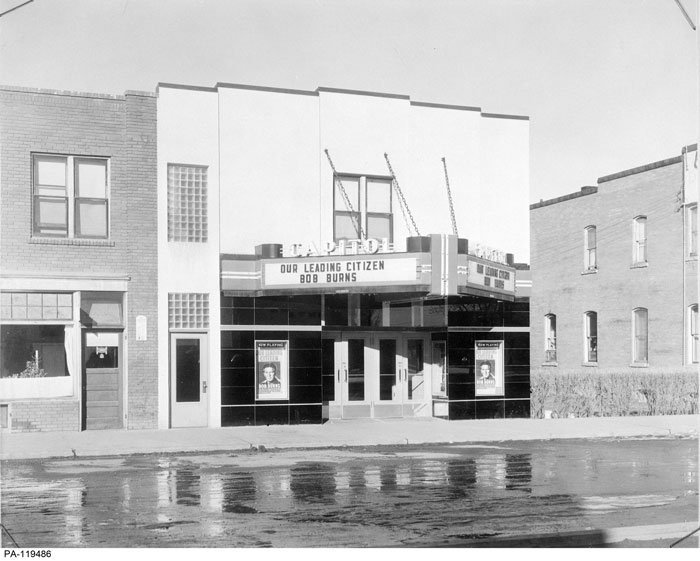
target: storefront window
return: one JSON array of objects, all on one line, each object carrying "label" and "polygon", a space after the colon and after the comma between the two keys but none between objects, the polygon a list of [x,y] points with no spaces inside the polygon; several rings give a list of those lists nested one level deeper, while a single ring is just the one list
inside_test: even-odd
[{"label": "storefront window", "polygon": [[0,329],[0,354],[1,358],[0,377],[5,378],[19,378],[60,377],[69,375],[66,359],[66,339],[70,339],[70,335],[66,337],[67,333],[71,328],[61,325],[3,325]]}]

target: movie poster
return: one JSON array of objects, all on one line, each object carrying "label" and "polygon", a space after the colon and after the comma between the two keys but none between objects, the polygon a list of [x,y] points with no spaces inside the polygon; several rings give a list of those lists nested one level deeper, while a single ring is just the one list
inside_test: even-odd
[{"label": "movie poster", "polygon": [[256,351],[256,400],[288,400],[288,341],[256,341],[255,345]]},{"label": "movie poster", "polygon": [[503,354],[504,342],[502,341],[488,340],[490,341],[475,341],[475,396],[504,396]]}]

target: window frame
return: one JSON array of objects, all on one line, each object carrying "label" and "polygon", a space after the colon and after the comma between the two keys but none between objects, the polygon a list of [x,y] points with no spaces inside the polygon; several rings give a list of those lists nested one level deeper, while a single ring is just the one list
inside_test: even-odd
[{"label": "window frame", "polygon": [[[374,238],[369,231],[369,223],[371,218],[378,218],[389,219],[389,244],[394,242],[394,205],[393,178],[389,176],[343,173],[336,173],[333,177],[333,240],[337,243],[342,240],[359,239],[355,238],[338,237],[337,216],[356,217],[366,238]],[[390,212],[379,212],[368,210],[368,185],[371,181],[388,182],[389,204]],[[352,201],[353,211],[348,210],[345,201],[339,196],[337,183],[347,179],[358,180],[358,201]],[[340,197],[341,205],[337,204]]]},{"label": "window frame", "polygon": [[[32,238],[45,238],[91,240],[109,240],[111,236],[111,217],[110,213],[111,189],[111,157],[92,155],[58,154],[39,152],[32,152],[31,156],[32,166],[31,182],[32,188],[31,200],[32,206]],[[78,196],[79,189],[78,172],[80,163],[92,161],[103,163],[105,170],[105,198],[83,197]],[[38,183],[39,177],[39,164],[43,161],[63,161],[65,168],[64,196],[41,194],[37,192],[43,187]],[[103,203],[105,208],[105,235],[80,234],[80,215],[79,211],[80,203],[90,201]],[[51,227],[50,223],[41,224],[41,200],[62,199],[65,205],[65,228]],[[53,189],[55,187],[47,184],[43,188]]]},{"label": "window frame", "polygon": [[557,363],[557,339],[556,332],[557,328],[556,323],[557,318],[556,314],[551,313],[544,315],[544,363]]},{"label": "window frame", "polygon": [[[590,225],[584,228],[584,270],[587,272],[596,271],[598,270],[597,249],[597,227],[594,225]],[[591,247],[591,233],[593,234],[594,242]]]},{"label": "window frame", "polygon": [[[632,364],[636,366],[647,366],[649,363],[649,328],[648,309],[643,307],[637,307],[632,312]],[[643,313],[644,327],[643,344],[640,346],[640,321]]]},{"label": "window frame", "polygon": [[[597,312],[593,311],[586,311],[583,316],[584,322],[583,352],[584,364],[594,365],[598,365],[598,329]],[[593,327],[596,329],[591,329]]]},{"label": "window frame", "polygon": [[686,206],[686,219],[687,223],[686,228],[686,257],[691,258],[697,258],[698,252],[698,203],[693,203]]},{"label": "window frame", "polygon": [[647,228],[648,220],[646,215],[638,215],[633,220],[633,252],[632,261],[633,265],[640,265],[648,263],[647,242]]},{"label": "window frame", "polygon": [[688,317],[687,326],[688,340],[687,363],[690,364],[697,364],[700,360],[700,335],[698,331],[699,326],[698,321],[700,317],[698,313],[698,303],[688,306]]}]

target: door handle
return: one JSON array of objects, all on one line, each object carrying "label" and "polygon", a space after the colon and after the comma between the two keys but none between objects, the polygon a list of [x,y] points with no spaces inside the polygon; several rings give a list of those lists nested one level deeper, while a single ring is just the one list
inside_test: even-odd
[{"label": "door handle", "polygon": [[346,367],[345,372],[345,382],[349,381],[348,380],[348,371]]},{"label": "door handle", "polygon": [[404,369],[404,381],[407,381],[407,369]]},{"label": "door handle", "polygon": [[205,379],[202,383],[202,387],[203,393],[206,393],[207,391],[207,382]]},{"label": "door handle", "polygon": [[338,382],[342,381],[340,379],[340,369],[337,369],[337,382]]}]

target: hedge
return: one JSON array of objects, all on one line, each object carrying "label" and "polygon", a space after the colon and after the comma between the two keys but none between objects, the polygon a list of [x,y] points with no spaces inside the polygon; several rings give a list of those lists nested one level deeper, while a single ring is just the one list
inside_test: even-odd
[{"label": "hedge", "polygon": [[640,368],[639,372],[589,371],[566,373],[543,369],[531,372],[531,417],[544,418],[547,410],[555,417],[571,417],[694,414],[698,414],[698,373],[691,371],[652,371]]}]

